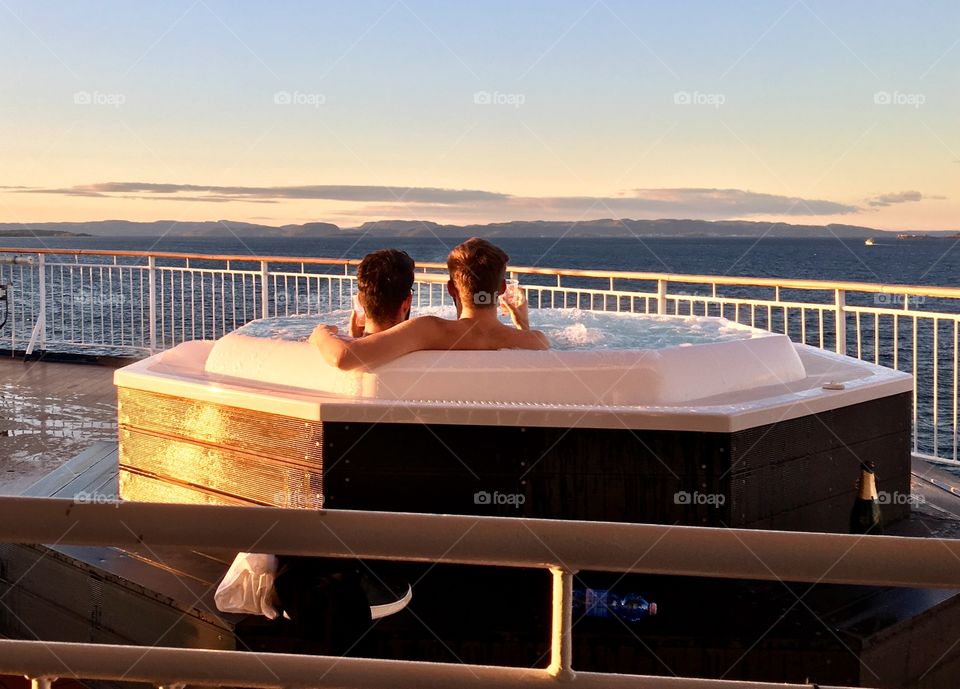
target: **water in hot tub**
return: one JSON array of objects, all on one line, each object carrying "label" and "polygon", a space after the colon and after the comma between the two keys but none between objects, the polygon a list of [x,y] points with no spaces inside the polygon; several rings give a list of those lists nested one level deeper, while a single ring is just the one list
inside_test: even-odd
[{"label": "water in hot tub", "polygon": [[[748,339],[765,333],[723,319],[694,316],[666,316],[567,309],[530,309],[530,326],[545,333],[554,349],[563,350],[586,349],[655,349],[676,346],[685,346],[731,340]],[[336,310],[320,315],[301,315],[278,317],[254,321],[240,328],[236,332],[249,336],[293,340],[306,339],[318,323],[337,325],[343,333],[347,331],[350,310]],[[434,315],[452,319],[456,316],[453,306],[420,308],[413,315]]]}]

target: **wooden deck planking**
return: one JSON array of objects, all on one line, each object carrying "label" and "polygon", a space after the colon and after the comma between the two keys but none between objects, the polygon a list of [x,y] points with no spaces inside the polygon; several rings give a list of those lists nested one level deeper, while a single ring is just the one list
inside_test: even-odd
[{"label": "wooden deck planking", "polygon": [[116,443],[112,449],[81,473],[53,493],[51,497],[66,498],[75,498],[83,494],[86,499],[107,500],[114,500],[119,498],[117,455]]},{"label": "wooden deck planking", "polygon": [[[42,571],[51,567],[65,577],[78,580],[67,586],[69,590],[83,591],[80,579],[95,578],[117,601],[124,600],[123,605],[146,612],[159,605],[154,614],[166,619],[167,626],[175,622],[167,610],[182,616],[178,634],[195,632],[184,631],[183,624],[196,626],[198,636],[209,637],[213,633],[230,648],[234,624],[244,616],[222,614],[216,609],[212,595],[236,553],[230,552],[205,552],[173,547],[144,547],[127,549],[93,546],[48,545],[44,546],[6,546],[17,550],[15,560],[41,562],[44,553],[60,565],[51,564]],[[90,499],[116,499],[118,495],[118,450],[116,441],[101,441],[94,444],[28,488],[22,495]],[[55,583],[41,576],[39,581],[23,582],[26,597],[32,600],[39,594],[54,600],[58,595]],[[149,644],[155,640],[128,636],[137,628],[136,622],[116,613],[108,626],[122,637]],[[66,611],[72,609],[74,598],[66,598],[57,605]]]},{"label": "wooden deck planking", "polygon": [[62,491],[85,475],[92,473],[99,477],[104,471],[109,469],[111,460],[115,468],[118,451],[117,443],[110,441],[98,441],[86,450],[27,488],[22,494],[28,496],[41,496],[48,497],[57,496]]},{"label": "wooden deck planking", "polygon": [[0,494],[19,494],[76,455],[98,441],[115,441],[117,437],[116,410],[116,396],[113,380],[114,369],[103,366],[40,361],[26,362],[13,358],[0,358]]},{"label": "wooden deck planking", "polygon": [[[0,545],[0,558],[6,570],[0,584],[11,620],[1,618],[6,625],[20,623],[22,636],[68,641],[110,641],[140,645],[164,645],[234,649],[233,623],[216,614],[208,613],[182,585],[173,597],[157,590],[155,576],[142,577],[140,582],[126,577],[129,571],[115,572],[112,557],[124,561],[123,553],[112,555],[109,548],[53,548],[42,546]],[[37,605],[37,601],[45,601],[46,611]]]}]

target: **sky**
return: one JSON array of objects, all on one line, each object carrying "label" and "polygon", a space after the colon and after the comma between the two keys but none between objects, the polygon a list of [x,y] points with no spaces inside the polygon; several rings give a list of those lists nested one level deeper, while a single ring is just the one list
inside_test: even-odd
[{"label": "sky", "polygon": [[230,220],[269,224],[333,222],[345,227],[382,219],[418,219],[461,224],[540,219],[573,221],[601,218],[693,218],[852,224],[899,230],[960,229],[960,3],[792,0],[640,2],[560,0],[496,2],[258,2],[191,0],[157,3],[0,0],[0,222],[112,220]]}]

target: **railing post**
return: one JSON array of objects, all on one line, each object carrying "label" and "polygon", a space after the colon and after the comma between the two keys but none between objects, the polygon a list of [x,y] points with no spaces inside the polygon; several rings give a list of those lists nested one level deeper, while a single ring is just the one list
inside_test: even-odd
[{"label": "railing post", "polygon": [[657,279],[657,313],[664,316],[667,312],[667,301],[666,297],[667,293],[667,281],[663,279]]},{"label": "railing post", "polygon": [[38,276],[39,302],[37,319],[34,325],[28,345],[25,351],[26,356],[30,356],[33,352],[34,348],[38,345],[41,350],[45,349],[46,294],[45,275],[45,255],[41,253],[38,257]]},{"label": "railing post", "polygon": [[[268,302],[269,296],[268,271],[268,263],[265,261],[261,261],[261,269],[260,273],[261,285],[261,318],[269,318],[269,306]],[[318,304],[319,302],[319,294],[318,296]]]},{"label": "railing post", "polygon": [[846,355],[846,331],[845,308],[845,291],[841,289],[835,289],[835,312],[836,326],[835,330],[836,336],[836,352],[842,355]]},{"label": "railing post", "polygon": [[40,253],[38,262],[39,289],[39,299],[40,311],[39,315],[40,333],[40,347],[41,351],[45,350],[46,330],[46,322],[47,300],[45,273],[45,254]]},{"label": "railing post", "polygon": [[552,618],[551,647],[551,662],[547,669],[548,673],[553,677],[564,680],[572,680],[575,674],[572,668],[572,646],[573,580],[574,572],[555,567],[551,571],[553,578],[553,595]]},{"label": "railing post", "polygon": [[150,354],[156,353],[157,349],[156,310],[156,261],[154,256],[149,256],[147,264],[148,270],[148,322],[149,330]]},{"label": "railing post", "polygon": [[14,306],[15,302],[13,269],[11,268],[8,273],[8,277],[9,281],[6,286],[7,305],[6,305],[8,316],[10,323],[11,350],[16,351],[17,338],[16,315],[14,311]]}]

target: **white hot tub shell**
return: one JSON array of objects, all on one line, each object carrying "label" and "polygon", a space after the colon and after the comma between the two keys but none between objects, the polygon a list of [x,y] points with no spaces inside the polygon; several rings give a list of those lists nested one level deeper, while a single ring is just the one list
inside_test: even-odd
[{"label": "white hot tub shell", "polygon": [[[116,371],[119,400],[121,492],[126,499],[493,514],[630,521],[671,521],[780,528],[840,530],[845,521],[860,460],[876,461],[882,489],[909,491],[910,375],[792,342],[786,336],[759,331],[746,339],[653,350],[577,351],[416,352],[368,373],[332,370],[310,344],[230,334],[216,342],[191,341]],[[904,505],[889,505],[887,518],[902,516]],[[515,498],[497,504],[499,494]]]}]

